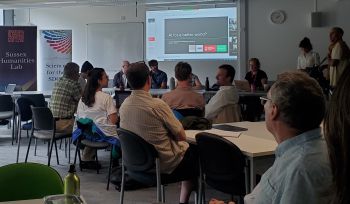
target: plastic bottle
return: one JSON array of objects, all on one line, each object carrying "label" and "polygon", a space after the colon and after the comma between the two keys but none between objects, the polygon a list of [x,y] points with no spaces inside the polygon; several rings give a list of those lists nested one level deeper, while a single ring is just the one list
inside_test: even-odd
[{"label": "plastic bottle", "polygon": [[75,166],[74,164],[71,164],[68,173],[64,179],[64,194],[69,195],[75,195],[80,196],[80,180],[76,173]]},{"label": "plastic bottle", "polygon": [[209,91],[209,81],[208,77],[206,77],[205,84],[205,90],[208,91]]},{"label": "plastic bottle", "polygon": [[172,90],[175,89],[175,81],[174,77],[171,77],[170,80],[169,84],[169,88]]}]

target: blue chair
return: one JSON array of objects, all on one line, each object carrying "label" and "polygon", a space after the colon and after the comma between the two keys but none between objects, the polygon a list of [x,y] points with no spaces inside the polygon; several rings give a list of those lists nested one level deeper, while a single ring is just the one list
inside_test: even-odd
[{"label": "blue chair", "polygon": [[42,164],[34,163],[16,163],[0,167],[0,202],[7,201],[23,200],[34,199],[39,199],[49,195],[63,194],[63,184],[62,179],[56,170],[52,168]]}]

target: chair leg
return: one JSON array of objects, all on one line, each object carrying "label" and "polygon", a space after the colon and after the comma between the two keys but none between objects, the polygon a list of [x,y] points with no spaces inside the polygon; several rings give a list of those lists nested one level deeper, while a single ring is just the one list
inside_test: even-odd
[{"label": "chair leg", "polygon": [[124,191],[125,177],[125,170],[124,163],[122,160],[122,167],[121,165],[122,171],[122,179],[121,184],[120,199],[120,204],[123,204],[124,195]]},{"label": "chair leg", "polygon": [[98,161],[97,149],[95,149],[95,156],[96,164],[97,174],[99,174]]},{"label": "chair leg", "polygon": [[[79,163],[80,164],[82,160],[81,159],[81,153],[79,149],[78,153]],[[80,167],[81,172],[83,170],[81,165],[79,165]]]},{"label": "chair leg", "polygon": [[165,203],[165,186],[163,185],[161,185],[161,199],[162,203]]},{"label": "chair leg", "polygon": [[[17,151],[16,163],[18,163],[19,159],[20,146],[21,134],[21,128],[18,132],[17,141],[17,146],[18,144]],[[18,127],[20,127],[19,125]]]},{"label": "chair leg", "polygon": [[68,163],[70,163],[71,155],[71,143],[72,141],[70,137],[68,140]]},{"label": "chair leg", "polygon": [[35,146],[34,152],[34,156],[36,156],[37,144],[37,138],[34,138]]},{"label": "chair leg", "polygon": [[59,161],[58,154],[57,144],[56,140],[52,141],[55,143],[55,147],[56,153],[57,164],[59,165]]},{"label": "chair leg", "polygon": [[109,190],[110,178],[112,166],[112,158],[113,160],[112,156],[113,146],[111,147],[110,156],[109,166],[108,173],[108,177],[107,186],[107,190]]},{"label": "chair leg", "polygon": [[159,160],[157,157],[156,162],[156,170],[157,186],[157,202],[161,202],[161,181],[160,170],[159,165],[160,167]]},{"label": "chair leg", "polygon": [[29,141],[26,155],[25,159],[25,163],[27,163],[27,160],[28,156],[31,143],[32,138],[32,134],[31,137],[30,136]]},{"label": "chair leg", "polygon": [[64,139],[61,139],[60,142],[59,149],[62,149],[62,140]]},{"label": "chair leg", "polygon": [[50,166],[50,164],[52,152],[54,140],[52,138],[52,140],[50,143],[49,141],[50,147],[48,159],[48,166]]}]

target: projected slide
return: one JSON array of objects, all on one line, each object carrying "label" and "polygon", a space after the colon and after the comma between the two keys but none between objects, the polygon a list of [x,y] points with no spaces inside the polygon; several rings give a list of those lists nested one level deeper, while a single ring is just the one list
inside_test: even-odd
[{"label": "projected slide", "polygon": [[146,59],[156,59],[160,61],[174,60],[191,59],[237,59],[237,29],[236,8],[215,8],[211,9],[187,10],[148,11],[146,14]]}]

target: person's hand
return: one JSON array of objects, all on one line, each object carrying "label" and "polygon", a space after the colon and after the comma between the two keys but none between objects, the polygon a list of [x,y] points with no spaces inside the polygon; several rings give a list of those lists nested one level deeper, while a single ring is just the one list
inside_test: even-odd
[{"label": "person's hand", "polygon": [[[225,202],[220,200],[215,199],[211,199],[209,202],[209,204],[225,204]],[[231,201],[230,201],[226,204],[235,204],[235,202]]]}]

